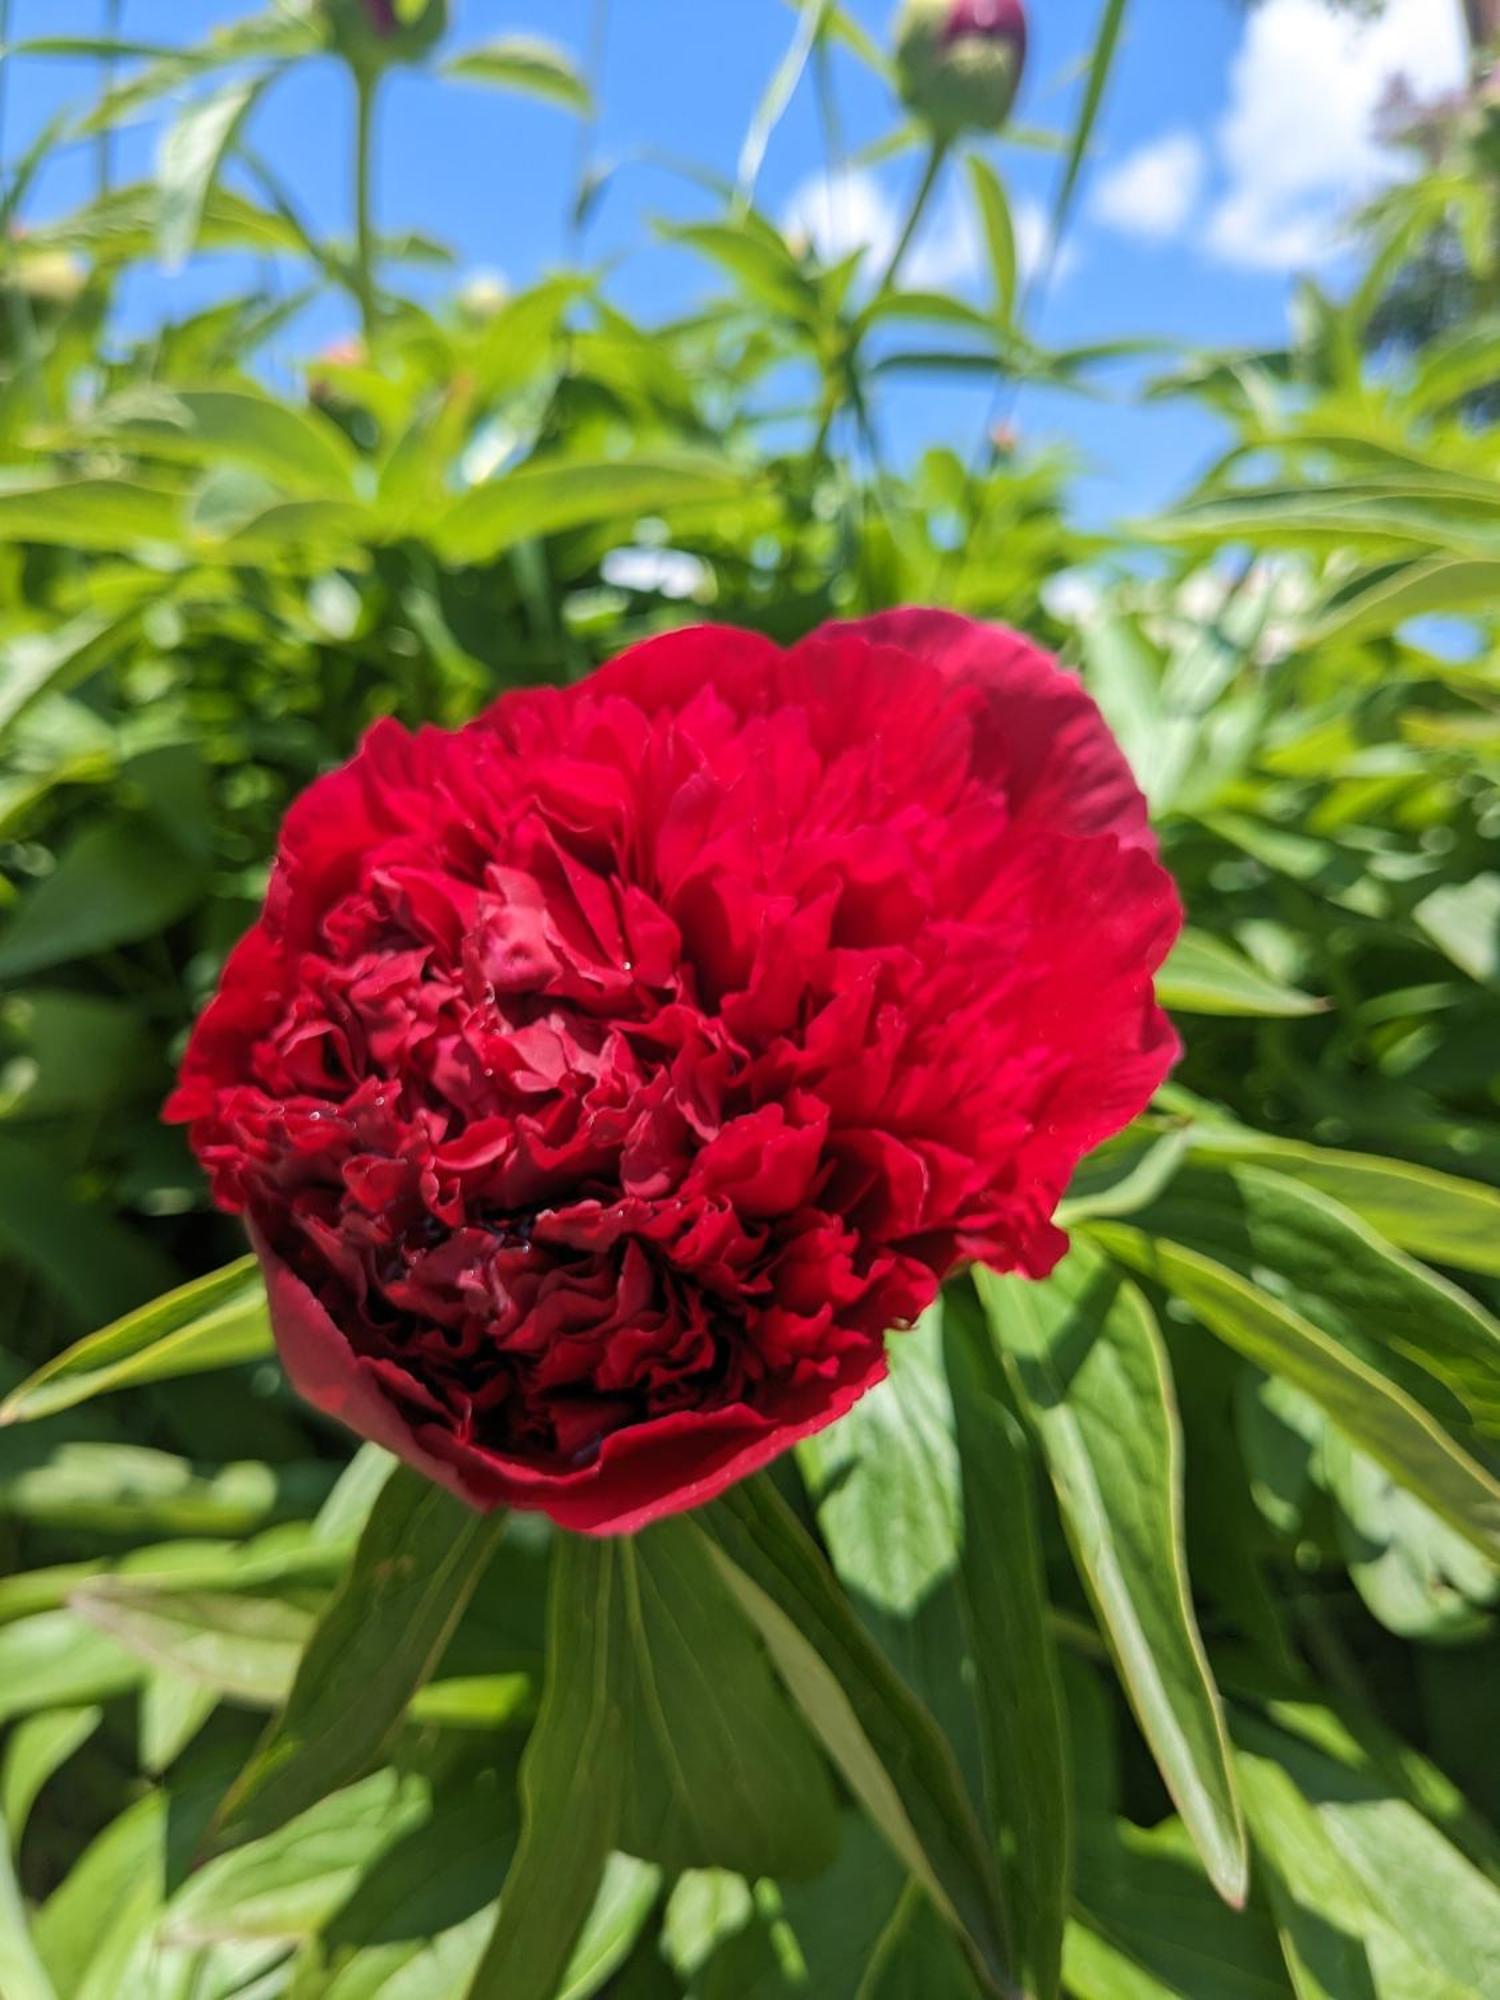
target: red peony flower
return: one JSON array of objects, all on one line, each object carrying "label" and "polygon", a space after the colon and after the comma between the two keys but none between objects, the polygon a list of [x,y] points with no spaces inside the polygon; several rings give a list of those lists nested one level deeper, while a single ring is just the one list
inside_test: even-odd
[{"label": "red peony flower", "polygon": [[286,1369],[303,1396],[480,1506],[539,1507],[569,1529],[620,1532],[703,1501],[842,1413],[883,1375],[885,1331],[912,1322],[963,1260],[1044,1276],[1065,1246],[1050,1217],[1078,1159],[1143,1108],[1177,1052],[1151,983],[1181,920],[1126,764],[1081,686],[1020,636],[938,612],[906,611],[823,630],[789,652],[733,629],[692,629],[640,645],[577,687],[512,693],[460,733],[377,724],[349,765],[316,783],[289,813],[264,913],[234,953],[190,1044],[168,1116],[187,1121],[220,1205],[247,1216]]}]

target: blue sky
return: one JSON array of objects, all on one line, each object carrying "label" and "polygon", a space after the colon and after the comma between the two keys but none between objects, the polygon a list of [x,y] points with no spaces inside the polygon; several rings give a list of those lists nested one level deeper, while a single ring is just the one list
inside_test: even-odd
[{"label": "blue sky", "polygon": [[[1392,168],[1369,136],[1380,95],[1397,72],[1429,92],[1458,80],[1458,0],[1399,0],[1375,30],[1327,15],[1317,0],[1267,0],[1248,14],[1237,0],[1136,0],[1077,221],[1064,248],[1040,330],[1055,343],[1155,334],[1188,347],[1273,342],[1283,335],[1291,280],[1306,267],[1338,282],[1337,216]],[[455,0],[454,49],[517,30],[542,34],[584,57],[599,9],[607,18],[594,155],[621,164],[585,240],[588,255],[611,260],[614,296],[645,318],[686,306],[707,283],[700,266],[651,240],[651,218],[705,213],[705,196],[642,154],[678,156],[733,174],[747,123],[792,33],[794,14],[776,0],[530,0]],[[402,73],[386,99],[378,199],[384,227],[419,226],[452,244],[461,268],[524,283],[569,256],[567,212],[581,157],[578,121],[547,105]],[[1068,443],[1080,461],[1079,511],[1098,523],[1151,508],[1179,492],[1214,451],[1214,426],[1187,408],[1138,401],[1127,376],[1104,403],[1029,391],[1016,413],[1026,440]],[[918,165],[913,155],[822,185],[828,167],[811,91],[804,87],[775,134],[758,186],[762,207],[870,241],[877,257],[903,212]],[[348,212],[349,103],[346,77],[331,63],[312,66],[278,87],[259,111],[251,136],[324,228],[339,230]],[[1066,126],[1100,0],[1031,0],[1032,53],[1018,116],[1031,126]],[[903,452],[938,438],[968,447],[990,396],[920,385],[895,390],[886,425]],[[90,89],[87,64],[34,60],[9,67],[6,148],[11,157],[54,110]],[[954,179],[915,255],[912,276],[967,291],[981,285],[979,252]],[[145,39],[188,40],[247,10],[218,0],[124,0],[124,31]],[[897,120],[885,87],[851,59],[839,59],[835,79],[846,153],[856,154]],[[142,273],[126,302],[134,323],[189,309],[236,275],[209,259],[178,274]],[[1039,238],[1057,164],[1043,153],[1002,143],[996,152],[1026,237]],[[10,0],[13,35],[98,32],[105,0]],[[51,214],[87,192],[91,164],[77,155],[43,177],[30,212]],[[149,173],[156,135],[146,128],[120,142],[121,173]],[[332,301],[297,338],[313,345],[348,328]],[[892,0],[849,0],[850,10],[883,40]]]}]

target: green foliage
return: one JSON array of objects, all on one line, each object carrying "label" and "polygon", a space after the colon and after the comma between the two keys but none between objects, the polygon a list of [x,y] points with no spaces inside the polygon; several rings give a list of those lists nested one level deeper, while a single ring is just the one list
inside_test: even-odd
[{"label": "green foliage", "polygon": [[[1285,350],[1180,358],[1152,389],[1216,412],[1225,449],[1202,486],[1119,544],[1070,526],[1064,463],[991,440],[894,464],[882,446],[883,400],[912,375],[1085,387],[1114,353],[1043,348],[1018,262],[1002,146],[957,142],[930,163],[971,203],[990,266],[984,305],[909,290],[893,266],[822,265],[754,205],[758,171],[794,92],[849,62],[886,77],[883,56],[838,5],[803,4],[742,148],[738,183],[656,226],[707,288],[693,314],[637,321],[585,262],[504,299],[408,283],[443,247],[382,234],[370,194],[382,87],[395,62],[587,114],[593,85],[554,47],[516,37],[453,51],[443,5],[276,4],[193,46],[67,45],[118,65],[100,99],[12,166],[2,220],[15,222],[54,146],[145,116],[161,128],[160,173],[6,236],[0,267],[0,1302],[0,1991],[10,2000],[796,1999],[1371,2000],[1500,1996],[1500,1776],[1493,1708],[1500,1663],[1500,719],[1494,182],[1484,105],[1369,216],[1366,270],[1346,302],[1304,286]],[[628,1542],[582,1542],[526,1517],[485,1521],[297,1405],[274,1362],[259,1279],[159,1110],[187,1024],[255,908],[285,806],[381,715],[458,724],[508,686],[575,678],[637,637],[706,615],[792,639],[825,617],[932,599],[1030,628],[1079,668],[1134,763],[1190,919],[1160,986],[1186,1041],[1182,1068],[1139,1124],[1085,1164],[1063,1210],[1074,1248],[1050,1280],[957,1279],[941,1312],[892,1339],[890,1381],[770,1474]],[[351,239],[324,241],[255,149],[257,108],[294,65],[335,55],[356,82]],[[136,265],[248,249],[280,279],[131,337],[115,306]],[[1055,221],[1073,213],[1128,9],[1110,0],[1059,141]],[[1436,324],[1392,326],[1392,276],[1420,269],[1435,232],[1464,262]],[[327,293],[361,330],[290,377],[267,359]],[[1068,570],[1098,586],[1075,624],[1049,586]]]}]

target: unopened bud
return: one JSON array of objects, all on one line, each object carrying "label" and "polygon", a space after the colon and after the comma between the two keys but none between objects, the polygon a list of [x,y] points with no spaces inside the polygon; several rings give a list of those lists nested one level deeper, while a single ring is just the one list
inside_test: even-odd
[{"label": "unopened bud", "polygon": [[948,141],[965,132],[995,132],[1005,126],[1025,67],[1028,25],[1022,0],[905,0],[896,24],[896,67],[903,99],[935,136]]}]

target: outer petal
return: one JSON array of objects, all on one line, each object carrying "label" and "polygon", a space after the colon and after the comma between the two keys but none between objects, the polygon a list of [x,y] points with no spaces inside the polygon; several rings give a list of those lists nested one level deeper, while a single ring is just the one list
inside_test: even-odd
[{"label": "outer petal", "polygon": [[1017,818],[1039,820],[1055,833],[1114,834],[1123,845],[1156,851],[1145,802],[1126,761],[1091,697],[1075,677],[1020,633],[941,610],[910,608],[823,627],[813,638],[845,635],[904,649],[953,678],[981,688],[988,698],[988,721],[979,746],[980,765],[988,765],[1007,794]]},{"label": "outer petal", "polygon": [[403,1412],[306,1284],[279,1257],[252,1223],[249,1233],[265,1277],[273,1332],[288,1376],[301,1398],[363,1438],[381,1445],[481,1512],[508,1505],[545,1512],[563,1528],[590,1534],[630,1533],[664,1516],[702,1505],[841,1415],[887,1372],[883,1348],[875,1342],[859,1365],[833,1384],[814,1384],[769,1413],[738,1405],[707,1414],[685,1410],[610,1435],[593,1464],[563,1474],[466,1444],[442,1427]]}]

